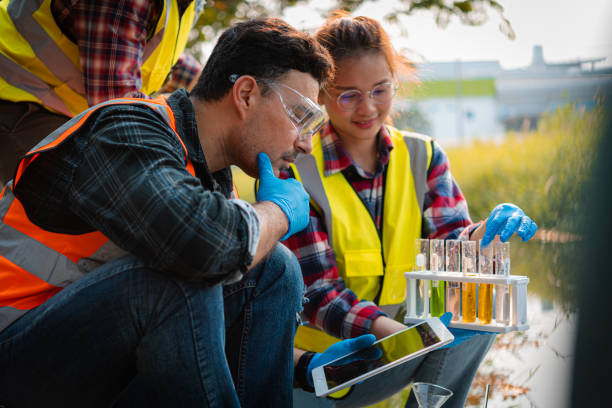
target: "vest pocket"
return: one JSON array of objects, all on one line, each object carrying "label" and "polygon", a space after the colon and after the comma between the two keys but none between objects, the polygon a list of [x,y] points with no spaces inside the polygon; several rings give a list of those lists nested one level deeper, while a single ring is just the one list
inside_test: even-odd
[{"label": "vest pocket", "polygon": [[344,268],[346,277],[360,277],[379,276],[383,275],[383,266],[381,253],[376,250],[346,250],[344,254]]}]

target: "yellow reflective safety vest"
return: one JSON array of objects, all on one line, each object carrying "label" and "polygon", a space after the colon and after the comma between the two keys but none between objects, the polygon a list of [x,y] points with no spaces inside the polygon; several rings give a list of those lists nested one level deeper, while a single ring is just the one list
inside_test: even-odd
[{"label": "yellow reflective safety vest", "polygon": [[133,98],[126,98],[110,100],[94,106],[71,119],[43,140],[21,159],[14,180],[6,185],[0,196],[0,331],[31,309],[37,307],[69,284],[83,277],[86,273],[127,253],[117,246],[99,231],[75,235],[48,232],[30,221],[22,204],[13,192],[30,164],[67,140],[82,126],[88,126],[88,118],[100,107],[117,104],[142,104],[157,112],[173,130],[183,148],[186,170],[195,177],[194,165],[189,161],[187,149],[177,132],[173,112],[162,96],[153,100]]},{"label": "yellow reflective safety vest", "polygon": [[[404,301],[406,284],[404,273],[412,268],[415,255],[415,239],[421,237],[422,214],[424,198],[427,185],[427,172],[432,156],[431,138],[420,134],[404,132],[388,126],[388,130],[394,145],[386,171],[382,226],[380,237],[373,220],[362,201],[341,172],[324,176],[324,162],[320,135],[313,137],[313,154],[299,157],[292,169],[310,195],[312,204],[322,215],[328,234],[328,240],[334,251],[339,275],[344,279],[346,285],[362,300],[376,301],[380,305],[398,304]],[[300,326],[294,344],[299,348],[321,352],[330,344],[339,340],[313,328]]]},{"label": "yellow reflective safety vest", "polygon": [[[51,11],[51,0],[1,0],[0,5],[0,99],[18,102],[25,101],[39,103],[49,110],[71,117],[87,109],[88,105],[77,45],[65,36],[57,25]],[[162,12],[151,39],[147,43],[144,49],[141,68],[142,83],[140,91],[148,95],[160,89],[171,69],[184,49],[192,26],[200,10],[196,10],[196,1],[192,2],[180,17],[177,0],[164,0]]]}]

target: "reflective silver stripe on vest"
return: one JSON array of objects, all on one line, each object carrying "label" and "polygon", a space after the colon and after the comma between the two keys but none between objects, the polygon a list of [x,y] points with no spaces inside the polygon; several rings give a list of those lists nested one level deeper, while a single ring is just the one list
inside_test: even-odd
[{"label": "reflective silver stripe on vest", "polygon": [[57,111],[69,117],[73,115],[70,110],[63,101],[49,86],[49,85],[33,74],[14,62],[0,52],[0,76],[11,85],[21,89],[35,96],[45,105],[51,107]]},{"label": "reflective silver stripe on vest", "polygon": [[40,0],[29,0],[19,1],[11,0],[7,8],[8,14],[11,18],[20,35],[27,41],[37,57],[61,82],[65,83],[72,89],[81,95],[85,95],[85,90],[80,69],[76,67],[63,51],[46,32],[42,26],[33,18],[33,14],[39,9],[43,2]]},{"label": "reflective silver stripe on vest", "polygon": [[418,202],[420,214],[423,214],[423,210],[425,195],[426,190],[427,192],[427,181],[428,159],[426,142],[419,138],[411,137],[403,131],[405,143],[409,151],[410,157],[410,165],[415,187],[416,195]]},{"label": "reflective silver stripe on vest", "polygon": [[[0,254],[15,264],[52,285],[62,287],[82,277],[85,273],[102,264],[127,253],[112,243],[104,245],[88,258],[84,258],[78,265],[60,253],[0,221]],[[35,149],[43,146],[53,141],[82,118],[88,112],[103,106],[119,102],[135,104],[133,100],[117,99],[104,102],[86,110],[58,128],[37,145]],[[0,220],[4,219],[10,206],[15,198],[12,188],[12,182],[10,182],[5,191],[4,196],[0,202]],[[157,112],[169,123],[169,115],[164,106],[160,106],[143,100],[136,102],[149,106]]]},{"label": "reflective silver stripe on vest", "polygon": [[150,100],[144,99],[138,99],[136,102],[132,99],[121,98],[117,98],[102,102],[89,108],[74,118],[80,117],[90,111],[107,105],[120,104],[124,103],[133,105],[136,104],[141,104],[145,105],[159,113],[167,124],[172,127],[169,114],[167,110],[167,106],[154,103]]},{"label": "reflective silver stripe on vest", "polygon": [[[105,243],[93,254],[89,257],[80,259],[76,265],[67,257],[8,225],[3,221],[11,205],[16,199],[13,193],[12,180],[5,186],[4,195],[0,201],[0,255],[42,280],[54,286],[63,287],[81,278],[88,272],[128,253],[109,240]],[[89,109],[73,118],[52,133],[33,149],[41,147],[53,141],[82,118],[86,113],[101,106],[121,102],[134,104],[133,100],[121,99],[104,102]],[[2,306],[0,310],[0,332],[21,316],[28,310],[21,310],[8,306]],[[146,105],[158,112],[170,126],[170,118],[165,106],[154,104],[145,100],[137,102]]]},{"label": "reflective silver stripe on vest", "polygon": [[90,112],[107,105],[119,104],[123,103],[128,104],[143,104],[160,114],[166,123],[171,126],[170,116],[165,107],[152,103],[150,103],[146,100],[140,100],[136,102],[132,100],[122,98],[118,98],[102,102],[87,109],[63,124],[43,139],[29,151],[34,151],[52,142],[59,137],[66,131]]},{"label": "reflective silver stripe on vest", "polygon": [[[306,190],[323,213],[325,225],[327,230],[329,245],[333,248],[332,220],[331,209],[328,199],[323,186],[321,176],[318,170],[316,160],[313,155],[300,155],[296,160],[295,164]],[[426,142],[420,138],[411,137],[408,133],[402,132],[405,143],[409,151],[410,157],[410,165],[420,212],[423,213],[423,209],[425,194],[427,187],[427,169],[428,159]]]},{"label": "reflective silver stripe on vest", "polygon": [[[37,57],[50,71],[53,75],[77,93],[86,98],[83,76],[81,69],[75,66],[70,59],[64,52],[53,40],[33,17],[33,13],[39,9],[43,1],[39,0],[27,0],[23,1],[12,0],[6,9],[20,35],[27,41]],[[39,99],[43,104],[69,117],[74,115],[63,101],[54,91],[51,86],[4,55],[0,54],[0,75],[10,84],[25,91]],[[166,0],[166,18],[163,29],[147,42],[143,51],[143,62],[147,59],[161,42],[169,16],[169,12],[172,0]]]},{"label": "reflective silver stripe on vest", "polygon": [[[156,48],[161,42],[167,25],[170,13],[171,7],[171,0],[166,0],[166,9],[164,27],[156,34],[149,40],[148,40],[143,52],[142,61],[146,61]],[[158,26],[159,22],[157,22],[155,26],[156,27]],[[178,30],[180,26],[180,23],[177,29]]]},{"label": "reflective silver stripe on vest", "polygon": [[[44,281],[54,286],[64,287],[82,277],[85,272],[79,266],[63,255],[27,235],[0,221],[0,255]],[[15,199],[10,185],[6,190],[4,196],[0,202],[0,220],[3,220],[10,206]]]},{"label": "reflective silver stripe on vest", "polygon": [[325,224],[327,228],[328,240],[331,247],[333,247],[333,242],[331,229],[332,225],[331,212],[331,208],[321,180],[321,176],[319,173],[316,161],[313,155],[299,155],[296,160],[295,164],[299,172],[299,175],[303,182],[303,186],[310,196],[319,207],[325,218]]},{"label": "reflective silver stripe on vest", "polygon": [[[65,287],[81,278],[88,272],[127,253],[109,240],[88,258],[83,258],[76,264],[60,253],[48,247],[25,234],[0,221],[0,255],[42,280],[56,287]],[[0,310],[0,332],[28,311],[18,309],[8,306],[2,306]],[[4,218],[11,204],[15,199],[10,182],[0,203],[0,220]]]},{"label": "reflective silver stripe on vest", "polygon": [[10,324],[29,311],[30,310],[23,310],[17,309],[9,306],[0,307],[0,332],[10,325]]}]

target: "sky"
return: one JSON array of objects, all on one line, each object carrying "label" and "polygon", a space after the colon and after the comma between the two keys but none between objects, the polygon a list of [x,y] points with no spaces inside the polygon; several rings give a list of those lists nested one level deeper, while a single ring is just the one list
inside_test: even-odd
[{"label": "sky", "polygon": [[[489,21],[483,25],[474,27],[464,25],[456,18],[452,19],[445,29],[436,26],[434,13],[424,12],[414,15],[401,17],[398,24],[386,23],[385,27],[391,36],[395,47],[414,59],[433,62],[450,61],[498,60],[504,69],[525,67],[531,63],[533,45],[542,45],[545,61],[550,63],[572,61],[579,59],[606,58],[599,66],[612,66],[612,0],[498,0],[504,7],[504,15],[509,19],[516,34],[515,40],[508,39],[499,29],[500,18],[495,11],[489,11]],[[300,5],[286,10],[284,17],[290,24],[300,28],[314,29],[324,21],[318,12],[330,3],[326,0],[312,0],[308,6]],[[380,19],[399,3],[395,0],[368,1],[356,11],[353,15],[364,15]]]}]

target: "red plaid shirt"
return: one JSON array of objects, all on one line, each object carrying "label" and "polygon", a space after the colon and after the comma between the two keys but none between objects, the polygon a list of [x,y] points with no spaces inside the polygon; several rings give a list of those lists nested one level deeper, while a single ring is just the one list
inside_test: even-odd
[{"label": "red plaid shirt", "polygon": [[[51,7],[54,18],[64,34],[78,45],[87,98],[90,106],[112,98],[123,97],[132,97],[149,98],[139,91],[142,81],[140,68],[146,43],[152,36],[163,7],[161,1],[139,0],[102,0],[96,1],[74,0],[54,0]],[[164,87],[167,92],[187,86],[202,67],[193,57],[184,54],[180,57]],[[185,10],[192,0],[178,0],[180,13]]]},{"label": "red plaid shirt", "polygon": [[[385,313],[371,301],[360,301],[353,291],[346,287],[342,278],[338,276],[334,252],[328,243],[327,234],[322,217],[311,207],[309,224],[305,230],[287,239],[284,244],[293,251],[300,263],[307,290],[305,295],[310,301],[304,305],[304,313],[309,322],[339,338],[351,338],[370,332],[372,321]],[[466,201],[450,172],[448,159],[445,153],[437,143],[433,142],[432,162],[427,173],[427,190],[425,194],[422,233],[423,237],[445,239],[466,238],[481,223],[473,224],[470,218]],[[384,171],[393,148],[393,143],[385,127],[379,132],[380,140],[379,160],[374,174],[366,172],[357,165],[344,148],[341,139],[336,135],[332,125],[328,124],[322,132],[322,145],[325,177],[341,171],[352,185],[366,207],[379,230],[381,225],[384,193]],[[293,177],[290,171],[281,175],[284,177]]]}]

